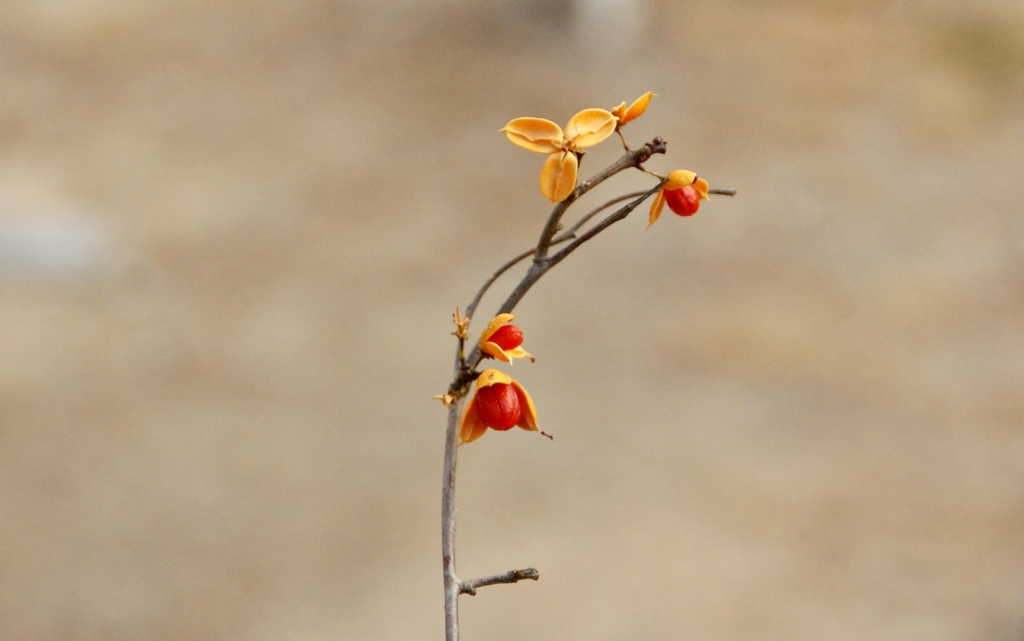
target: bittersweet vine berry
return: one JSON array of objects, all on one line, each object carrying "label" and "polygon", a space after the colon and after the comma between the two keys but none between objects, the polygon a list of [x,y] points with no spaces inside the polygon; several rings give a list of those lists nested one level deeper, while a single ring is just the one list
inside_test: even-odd
[{"label": "bittersweet vine berry", "polygon": [[497,431],[504,431],[510,429],[520,420],[522,415],[521,406],[515,388],[508,384],[496,383],[490,386],[479,389],[477,393],[477,410],[481,421]]},{"label": "bittersweet vine berry", "polygon": [[523,333],[516,325],[503,325],[490,337],[490,341],[506,352],[515,348],[522,344],[523,340]]},{"label": "bittersweet vine berry", "polygon": [[534,357],[520,347],[523,341],[522,331],[516,326],[506,324],[515,319],[515,314],[500,314],[492,319],[480,337],[480,348],[482,353],[507,363],[511,363],[514,358],[529,358],[532,362]]},{"label": "bittersweet vine berry", "polygon": [[701,200],[708,200],[709,185],[705,180],[698,178],[694,172],[686,170],[677,170],[668,174],[667,181],[659,191],[651,205],[649,217],[649,228],[659,217],[665,204],[676,214],[682,216],[690,216],[697,212]]},{"label": "bittersweet vine berry", "polygon": [[528,431],[536,431],[542,433],[538,427],[536,409],[530,397],[521,385],[499,370],[489,369],[481,373],[476,382],[476,388],[463,413],[459,428],[460,443],[469,443],[479,438],[488,428],[504,431],[516,426]]}]

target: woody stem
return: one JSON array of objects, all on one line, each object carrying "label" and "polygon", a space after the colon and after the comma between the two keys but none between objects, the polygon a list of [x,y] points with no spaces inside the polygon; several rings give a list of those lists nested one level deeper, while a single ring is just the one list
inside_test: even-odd
[{"label": "woody stem", "polygon": [[445,641],[459,641],[458,620],[458,598],[462,590],[461,583],[456,575],[455,562],[455,545],[456,523],[455,489],[458,436],[458,426],[462,402],[460,398],[449,406],[445,449],[442,494],[442,547],[445,623]]},{"label": "woody stem", "polygon": [[[576,232],[587,222],[602,211],[615,204],[642,195],[644,191],[636,191],[612,199],[592,210],[582,217],[566,231],[553,238],[549,246],[554,246],[576,238]],[[467,308],[466,317],[471,318],[484,295],[495,281],[509,269],[525,259],[535,254],[537,248],[533,247],[522,252],[504,264],[487,279]]]},{"label": "woody stem", "polygon": [[[580,227],[598,213],[621,199],[611,201],[589,213],[559,237],[555,238],[561,217],[569,206],[585,193],[608,178],[627,168],[639,166],[656,153],[665,153],[667,145],[661,138],[656,139],[629,153],[589,180],[580,184],[566,200],[556,206],[545,226],[536,250],[525,252],[500,268],[483,286],[467,310],[467,317],[471,317],[485,291],[507,269],[533,253],[534,260],[524,277],[503,304],[499,313],[510,313],[534,283],[549,270],[585,242],[616,222],[623,219],[644,200],[657,191],[661,184],[648,191],[604,219],[579,237],[574,237]],[[536,580],[539,574],[531,568],[462,583],[457,577],[455,565],[456,506],[455,491],[459,423],[464,396],[482,356],[479,345],[475,346],[467,359],[463,356],[464,340],[460,338],[455,363],[454,379],[449,389],[455,398],[448,408],[442,491],[442,550],[446,641],[459,641],[458,612],[458,597],[462,592],[474,594],[477,587],[499,583],[511,583],[526,579]],[[551,245],[573,239],[571,243],[549,259],[547,253]]]},{"label": "woody stem", "polygon": [[617,161],[587,181],[580,183],[566,199],[555,206],[541,234],[534,257],[534,262],[541,262],[547,258],[548,250],[554,236],[557,232],[561,217],[569,206],[588,191],[610,177],[628,168],[640,166],[656,153],[664,154],[668,145],[659,136],[635,150],[626,154]]},{"label": "woody stem", "polygon": [[641,203],[660,189],[667,182],[667,178],[638,198],[607,217],[547,260],[546,265],[548,269],[560,262],[581,245],[586,242],[611,225],[625,218]]},{"label": "woody stem", "polygon": [[[535,258],[523,278],[499,309],[498,313],[511,313],[527,292],[546,272],[563,260],[585,242],[589,240],[615,223],[625,218],[641,203],[659,190],[665,181],[663,181],[623,207],[615,211],[554,255],[539,261]],[[466,359],[464,372],[473,370],[482,359],[482,354],[477,344]],[[460,382],[457,377],[456,383]]]}]

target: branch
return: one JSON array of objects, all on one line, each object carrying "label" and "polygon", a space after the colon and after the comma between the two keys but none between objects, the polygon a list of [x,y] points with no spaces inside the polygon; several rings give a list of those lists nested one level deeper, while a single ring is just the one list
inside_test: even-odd
[{"label": "branch", "polygon": [[[554,238],[549,246],[557,245],[572,239],[576,238],[576,232],[587,222],[600,212],[617,203],[642,195],[643,191],[637,191],[612,199],[589,212],[565,232]],[[497,279],[508,270],[526,258],[535,254],[536,248],[532,247],[513,258],[503,265],[486,280],[472,301],[466,309],[466,317],[471,318],[483,296]]]},{"label": "branch", "polygon": [[[659,190],[666,181],[662,181],[635,200],[612,214],[590,229],[556,254],[539,262],[536,257],[526,274],[500,308],[498,313],[510,313],[531,287],[550,269],[565,258],[583,243],[592,238],[611,225],[625,218],[642,202]],[[478,343],[468,357],[462,370],[449,389],[456,394],[469,383],[471,374],[482,359],[480,348]]]},{"label": "branch", "polygon": [[536,252],[536,248],[534,247],[525,251],[513,258],[503,265],[487,279],[472,301],[466,309],[466,314],[470,319],[483,296],[492,284],[505,272],[526,258],[532,255]]},{"label": "branch", "polygon": [[549,259],[546,264],[549,269],[566,257],[581,245],[611,225],[625,218],[641,203],[660,189],[667,182],[666,178],[638,198],[609,216],[593,227]]},{"label": "branch", "polygon": [[655,153],[665,153],[668,144],[659,137],[657,137],[636,150],[628,153],[589,180],[579,184],[565,200],[557,204],[549,217],[539,240],[534,260],[538,262],[546,259],[548,248],[557,230],[561,218],[567,208],[580,197],[605,180],[627,168],[638,167],[648,160]]},{"label": "branch", "polygon": [[498,584],[507,584],[516,583],[522,580],[532,580],[537,581],[539,578],[539,573],[534,567],[521,570],[513,570],[499,575],[462,582],[460,586],[460,593],[468,594],[472,596],[476,596],[476,588]]},{"label": "branch", "polygon": [[550,245],[554,245],[576,237],[576,233],[582,226],[596,215],[611,206],[620,202],[643,195],[645,191],[636,191],[620,196],[609,201],[589,212],[581,218],[565,232],[554,239]]}]

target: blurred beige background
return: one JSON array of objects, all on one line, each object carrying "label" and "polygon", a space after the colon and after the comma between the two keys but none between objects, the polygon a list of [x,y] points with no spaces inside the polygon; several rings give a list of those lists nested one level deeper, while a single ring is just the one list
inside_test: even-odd
[{"label": "blurred beige background", "polygon": [[[1024,6],[1019,0],[837,2],[728,0],[350,0],[6,0],[0,11],[0,634],[3,640],[214,640],[441,639],[443,622],[438,525],[444,409],[430,398],[449,381],[453,346],[449,316],[506,257],[531,245],[550,207],[535,184],[543,158],[510,145],[497,131],[512,117],[535,114],[563,123],[576,111],[659,92],[647,115],[626,128],[633,144],[662,135],[670,152],[648,163],[657,172],[687,167],[740,196],[715,199],[690,220],[668,215],[646,233],[643,213],[615,226],[540,282],[518,311],[536,360],[510,370],[531,391],[552,442],[524,432],[493,434],[460,451],[459,574],[466,578],[534,565],[540,582],[493,587],[461,600],[464,640],[736,639],[1021,641],[1024,634]],[[605,185],[589,202],[652,184],[636,172]],[[620,154],[614,139],[587,155],[585,176]],[[498,295],[486,299],[475,327],[498,305]]]}]

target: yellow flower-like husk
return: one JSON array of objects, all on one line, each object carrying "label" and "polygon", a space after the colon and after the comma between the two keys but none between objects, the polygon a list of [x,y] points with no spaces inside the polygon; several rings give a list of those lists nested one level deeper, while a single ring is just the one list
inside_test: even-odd
[{"label": "yellow flower-like husk", "polygon": [[602,109],[593,108],[582,110],[571,118],[564,131],[557,124],[542,118],[525,117],[512,120],[501,131],[516,145],[535,152],[550,154],[540,175],[540,188],[545,197],[554,202],[561,202],[571,194],[576,184],[578,168],[578,160],[575,153],[599,143],[615,132],[618,120],[612,113]]},{"label": "yellow flower-like husk", "polygon": [[671,172],[667,175],[668,180],[662,188],[666,190],[675,190],[693,184],[697,176],[694,172],[687,170],[676,170]]},{"label": "yellow flower-like husk", "polygon": [[480,339],[482,345],[485,342],[502,326],[510,322],[516,318],[516,315],[508,313],[502,313],[494,317],[482,333]]},{"label": "yellow flower-like husk", "polygon": [[617,118],[618,126],[621,126],[637,118],[645,112],[649,105],[652,98],[658,95],[652,92],[647,92],[631,104],[627,110],[625,101],[610,111]]},{"label": "yellow flower-like husk", "polygon": [[649,215],[649,219],[648,228],[656,222],[660,216],[665,203],[664,194],[664,186],[658,192],[651,204]]},{"label": "yellow flower-like husk", "polygon": [[480,339],[480,348],[482,352],[494,358],[511,364],[514,359],[519,358],[528,358],[532,361],[534,360],[533,356],[528,353],[521,347],[517,347],[511,350],[505,350],[495,343],[488,340],[500,327],[512,321],[516,315],[506,313],[498,315],[491,320],[487,327],[482,333]]},{"label": "yellow flower-like husk", "polygon": [[617,120],[611,113],[603,109],[593,108],[583,110],[572,117],[566,127],[564,133],[566,141],[573,149],[580,150],[598,144],[614,133]]},{"label": "yellow flower-like husk", "polygon": [[578,169],[578,160],[574,153],[567,151],[560,151],[550,155],[544,165],[540,177],[540,188],[544,196],[549,200],[557,203],[566,199],[573,191],[576,185]]},{"label": "yellow flower-like husk", "polygon": [[480,438],[489,426],[481,420],[477,407],[477,393],[481,388],[500,383],[511,385],[517,394],[520,403],[521,417],[516,426],[528,431],[540,431],[538,426],[536,409],[529,395],[521,385],[504,373],[494,369],[488,369],[481,373],[477,380],[474,392],[463,413],[459,428],[460,444],[468,443]]},{"label": "yellow flower-like husk", "polygon": [[709,184],[703,179],[698,178],[694,181],[693,186],[699,195],[701,200],[709,200],[708,194],[709,190]]},{"label": "yellow flower-like husk", "polygon": [[507,138],[516,145],[534,152],[550,154],[563,149],[565,137],[561,128],[553,122],[542,118],[524,117],[511,120],[501,131],[506,134]]},{"label": "yellow flower-like husk", "polygon": [[693,185],[702,200],[708,200],[709,185],[705,180],[698,178],[694,172],[687,170],[675,170],[667,175],[668,180],[658,192],[651,204],[648,228],[659,218],[665,204],[664,191],[679,189],[688,186]]}]

